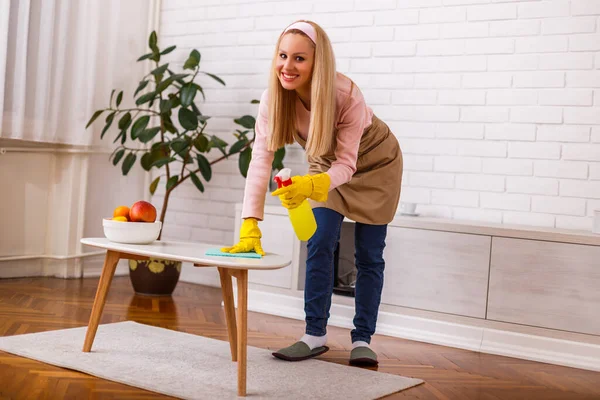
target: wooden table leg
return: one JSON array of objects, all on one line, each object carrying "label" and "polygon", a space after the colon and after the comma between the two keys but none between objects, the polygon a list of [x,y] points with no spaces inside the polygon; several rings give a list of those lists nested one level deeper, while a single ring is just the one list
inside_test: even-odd
[{"label": "wooden table leg", "polygon": [[232,283],[232,279],[228,269],[220,267],[218,267],[218,273],[219,271],[223,299],[229,340],[232,358],[232,361],[237,361],[237,332],[234,300]]},{"label": "wooden table leg", "polygon": [[248,270],[230,270],[233,275],[237,277],[238,300],[237,315],[237,336],[238,340],[237,344],[238,364],[238,396],[246,396],[246,382],[247,360],[247,313],[248,291]]},{"label": "wooden table leg", "polygon": [[83,348],[83,352],[90,352],[94,340],[105,303],[108,291],[114,275],[117,264],[120,258],[119,252],[108,250],[106,254],[103,268],[99,282],[86,334],[85,340]]}]

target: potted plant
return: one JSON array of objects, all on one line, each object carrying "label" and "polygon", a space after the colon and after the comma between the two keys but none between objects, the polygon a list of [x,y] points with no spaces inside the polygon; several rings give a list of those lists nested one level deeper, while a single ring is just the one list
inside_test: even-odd
[{"label": "potted plant", "polygon": [[[158,169],[162,172],[150,183],[149,190],[153,195],[159,185],[165,185],[165,193],[158,219],[164,224],[170,196],[176,188],[189,179],[200,192],[205,192],[204,182],[209,182],[212,175],[212,166],[237,154],[240,174],[246,177],[251,155],[251,145],[255,138],[255,118],[249,114],[233,120],[240,127],[233,132],[236,141],[231,145],[207,130],[209,116],[203,115],[196,103],[200,95],[205,99],[204,89],[196,80],[200,76],[206,76],[225,86],[224,81],[216,75],[200,70],[201,55],[197,49],[192,50],[183,65],[183,71],[175,72],[168,62],[161,63],[162,57],[174,51],[177,46],[170,46],[162,50],[158,47],[156,31],[150,34],[148,43],[150,52],[138,58],[137,62],[145,61],[153,63],[151,71],[141,79],[133,95],[136,107],[122,108],[123,91],[112,90],[108,107],[95,111],[87,124],[86,129],[105,113],[104,126],[100,134],[102,140],[111,127],[116,127],[115,148],[109,158],[114,166],[120,165],[123,175],[127,175],[138,159],[144,170]],[[146,261],[130,261],[130,276],[135,293],[155,295],[170,295],[177,284],[182,263],[154,259]],[[275,171],[282,168],[286,149],[282,148],[276,152],[272,167]],[[212,158],[215,149],[218,155]]]}]

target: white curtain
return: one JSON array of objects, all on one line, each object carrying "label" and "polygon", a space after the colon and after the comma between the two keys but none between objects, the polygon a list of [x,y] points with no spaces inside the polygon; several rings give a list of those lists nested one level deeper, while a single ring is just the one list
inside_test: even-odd
[{"label": "white curtain", "polygon": [[149,33],[151,2],[143,0],[87,0],[83,1],[63,0],[0,0],[0,107],[0,138],[73,145],[90,145],[97,141],[92,129],[84,130],[87,121],[95,110],[107,106],[110,93],[113,88],[128,89],[135,88],[144,66],[134,61],[144,53]]},{"label": "white curtain", "polygon": [[10,0],[0,0],[0,135],[1,137],[2,128],[3,112],[2,114],[4,99],[3,92],[6,68],[6,60],[8,41],[9,16],[10,4]]}]

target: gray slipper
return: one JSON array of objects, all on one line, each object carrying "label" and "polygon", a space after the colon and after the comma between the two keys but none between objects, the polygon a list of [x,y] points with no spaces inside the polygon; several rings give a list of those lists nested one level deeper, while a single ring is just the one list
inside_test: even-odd
[{"label": "gray slipper", "polygon": [[273,356],[279,359],[290,361],[300,361],[315,357],[324,353],[330,349],[326,346],[323,346],[315,348],[311,350],[309,346],[305,342],[299,341],[288,347],[284,348],[272,353]]},{"label": "gray slipper", "polygon": [[349,361],[350,365],[361,366],[374,366],[378,365],[377,356],[375,352],[368,347],[364,346],[355,347],[351,352]]}]

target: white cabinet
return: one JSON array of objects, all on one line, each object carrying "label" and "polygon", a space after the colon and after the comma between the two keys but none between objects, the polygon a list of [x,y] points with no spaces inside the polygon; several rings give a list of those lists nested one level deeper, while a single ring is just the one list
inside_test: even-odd
[{"label": "white cabinet", "polygon": [[384,288],[382,295],[382,303],[480,318],[485,318],[491,236],[474,235],[388,226],[387,245],[384,254],[386,265]]},{"label": "white cabinet", "polygon": [[[600,371],[600,236],[589,232],[420,217],[400,217],[389,223],[385,253],[386,268],[378,326],[378,333],[474,350]],[[265,220],[260,223],[265,250],[292,256],[292,264],[284,269],[250,274],[255,304],[253,310],[298,319],[304,319],[302,292],[305,278],[306,244],[295,237],[285,209],[278,205],[265,207]],[[342,227],[339,260],[342,274],[348,272],[354,261],[354,223],[346,219]],[[351,327],[354,314],[353,300],[342,296],[333,296],[331,326]],[[238,222],[241,210],[240,204],[236,209]]]},{"label": "white cabinet", "polygon": [[600,247],[575,244],[493,237],[488,314],[487,319],[576,332],[600,335]]}]

